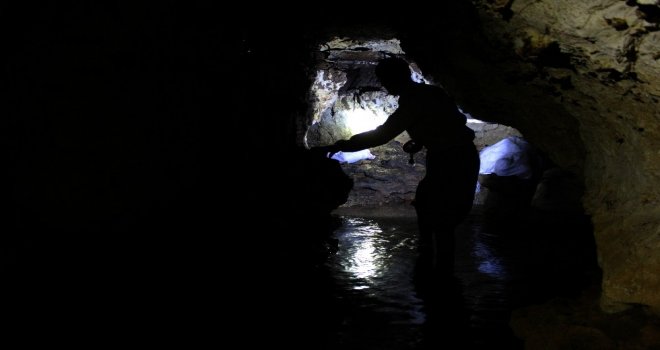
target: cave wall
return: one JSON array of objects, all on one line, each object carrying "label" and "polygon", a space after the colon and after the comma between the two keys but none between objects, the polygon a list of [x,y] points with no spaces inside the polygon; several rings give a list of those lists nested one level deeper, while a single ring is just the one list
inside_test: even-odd
[{"label": "cave wall", "polygon": [[[582,202],[594,225],[600,264],[603,270],[602,308],[614,312],[630,304],[649,305],[657,311],[660,306],[660,253],[660,207],[658,203],[660,196],[660,128],[659,59],[658,4],[639,5],[633,1],[475,1],[475,8],[454,6],[455,12],[479,18],[479,23],[462,19],[440,25],[427,23],[411,30],[409,38],[402,38],[403,48],[450,91],[465,110],[480,119],[497,121],[516,127],[534,144],[546,152],[554,162],[582,178],[586,189]],[[439,38],[431,48],[422,33]]]},{"label": "cave wall", "polygon": [[[644,304],[660,308],[660,278],[657,273],[660,269],[660,208],[658,204],[660,196],[660,136],[660,80],[660,64],[658,57],[660,42],[657,19],[651,18],[630,2],[618,1],[592,1],[579,3],[567,1],[516,1],[511,8],[513,16],[507,26],[502,26],[514,39],[514,46],[523,57],[527,54],[521,47],[526,47],[538,39],[529,39],[529,33],[541,33],[541,50],[547,50],[549,43],[557,43],[562,54],[569,56],[571,67],[554,67],[548,70],[550,81],[570,78],[573,88],[565,89],[555,97],[568,113],[578,120],[580,136],[585,146],[584,174],[586,189],[584,204],[593,219],[600,266],[604,269],[602,307],[614,310],[624,306],[617,303]],[[660,9],[657,5],[654,10],[656,15]],[[484,9],[484,15],[493,9]]]}]

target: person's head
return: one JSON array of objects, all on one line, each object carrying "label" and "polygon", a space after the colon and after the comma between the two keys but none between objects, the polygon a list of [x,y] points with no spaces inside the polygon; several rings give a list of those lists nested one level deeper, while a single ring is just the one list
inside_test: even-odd
[{"label": "person's head", "polygon": [[411,78],[411,71],[407,62],[401,58],[391,57],[380,60],[376,68],[375,72],[382,85],[387,89],[389,93],[395,95],[399,94],[401,90],[413,82]]}]

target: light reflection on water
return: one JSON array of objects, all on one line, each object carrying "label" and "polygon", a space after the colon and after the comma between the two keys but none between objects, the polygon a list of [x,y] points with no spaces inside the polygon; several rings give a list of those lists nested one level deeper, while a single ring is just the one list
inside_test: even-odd
[{"label": "light reflection on water", "polygon": [[416,225],[414,221],[409,225],[395,225],[390,223],[383,225],[376,221],[363,218],[343,218],[345,224],[333,234],[338,241],[339,249],[330,263],[334,267],[335,277],[344,290],[356,292],[355,298],[365,297],[371,299],[365,303],[371,305],[375,312],[386,312],[397,315],[390,322],[397,323],[420,324],[424,322],[425,316],[422,310],[422,301],[416,297],[412,280],[416,251]]},{"label": "light reflection on water", "polygon": [[344,246],[346,254],[345,261],[346,264],[345,269],[349,272],[356,278],[363,279],[370,281],[378,275],[382,273],[385,267],[384,254],[382,247],[379,250],[376,245],[378,237],[382,230],[377,223],[373,223],[359,226],[360,222],[356,219],[349,219],[347,223],[355,229],[351,232],[346,232],[345,239],[351,243]]},{"label": "light reflection on water", "polygon": [[478,264],[477,270],[482,273],[490,276],[499,280],[504,280],[508,278],[508,272],[501,260],[492,250],[488,243],[484,242],[483,238],[478,235],[474,235],[474,243],[473,252]]}]

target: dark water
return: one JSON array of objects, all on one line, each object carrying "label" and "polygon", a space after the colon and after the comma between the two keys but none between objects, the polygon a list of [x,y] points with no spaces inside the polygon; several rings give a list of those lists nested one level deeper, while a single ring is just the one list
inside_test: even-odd
[{"label": "dark water", "polygon": [[455,278],[435,276],[431,273],[420,277],[414,273],[417,256],[417,226],[414,218],[396,219],[372,219],[353,217],[341,217],[342,225],[334,233],[338,251],[329,255],[324,264],[332,285],[332,310],[337,324],[323,345],[327,349],[411,349],[434,348],[477,349],[495,348],[522,349],[522,341],[514,336],[509,324],[511,309],[544,301],[555,296],[577,293],[588,281],[595,258],[590,251],[594,248],[589,240],[590,228],[578,219],[540,218],[522,223],[489,225],[480,215],[474,214],[457,231]]},{"label": "dark water", "polygon": [[313,222],[290,232],[258,235],[238,234],[237,244],[218,245],[199,236],[159,236],[155,239],[129,240],[111,236],[92,239],[86,236],[47,236],[33,242],[1,276],[8,293],[2,309],[4,318],[28,335],[21,339],[53,339],[42,335],[46,332],[68,342],[84,334],[101,342],[109,338],[125,345],[127,338],[139,337],[148,344],[215,344],[228,348],[343,349],[521,349],[521,341],[514,336],[509,326],[511,310],[559,296],[572,295],[594,279],[595,251],[591,229],[586,218],[555,215],[539,215],[517,218],[516,222],[492,222],[475,212],[457,231],[455,277],[445,277],[429,272],[420,274],[417,263],[417,226],[414,218],[380,219],[341,217],[329,240],[313,237]]}]

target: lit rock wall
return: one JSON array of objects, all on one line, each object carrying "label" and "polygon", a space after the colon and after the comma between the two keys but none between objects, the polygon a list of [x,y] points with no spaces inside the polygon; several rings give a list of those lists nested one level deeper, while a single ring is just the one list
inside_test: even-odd
[{"label": "lit rock wall", "polygon": [[660,313],[660,6],[657,1],[587,0],[537,0],[487,1],[475,1],[482,26],[479,34],[467,38],[458,34],[442,43],[454,56],[437,58],[435,73],[466,110],[479,119],[491,119],[516,127],[533,143],[545,151],[557,164],[582,176],[586,187],[583,203],[593,221],[599,261],[603,271],[601,306],[607,311],[617,311],[631,304],[648,305]]}]

